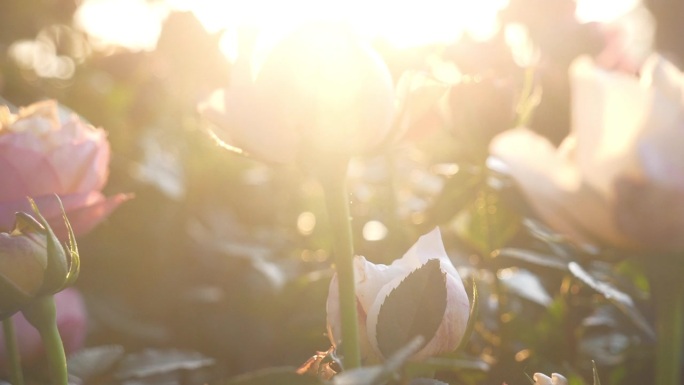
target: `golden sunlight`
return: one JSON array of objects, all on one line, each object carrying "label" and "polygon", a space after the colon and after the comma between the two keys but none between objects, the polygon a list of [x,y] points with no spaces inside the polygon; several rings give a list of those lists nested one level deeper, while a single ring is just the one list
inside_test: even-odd
[{"label": "golden sunlight", "polygon": [[[400,2],[389,0],[272,0],[228,1],[202,0],[164,0],[152,2],[144,0],[85,0],[77,13],[77,23],[100,43],[127,47],[136,50],[148,50],[153,49],[163,21],[171,11],[192,11],[208,32],[225,31],[221,45],[223,53],[232,60],[236,56],[235,29],[246,26],[269,31],[286,31],[299,24],[311,21],[334,21],[348,23],[360,34],[369,38],[379,38],[398,48],[404,48],[426,44],[453,42],[466,32],[476,39],[485,39],[498,30],[497,12],[507,6],[509,0],[419,0]],[[629,11],[640,0],[577,0],[577,14],[579,21],[609,21]]]}]

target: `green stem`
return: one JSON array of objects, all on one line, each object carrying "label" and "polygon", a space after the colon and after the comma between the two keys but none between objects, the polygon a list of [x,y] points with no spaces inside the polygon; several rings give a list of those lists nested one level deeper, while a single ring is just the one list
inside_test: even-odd
[{"label": "green stem", "polygon": [[52,295],[48,295],[37,299],[29,306],[22,311],[27,320],[38,330],[44,345],[53,382],[56,385],[68,385],[68,376],[66,358],[61,338],[57,327],[56,318],[56,309],[54,299]]},{"label": "green stem", "polygon": [[354,269],[353,262],[354,256],[349,205],[349,198],[346,186],[346,177],[348,160],[332,164],[319,178],[324,190],[327,209],[333,237],[333,246],[339,286],[340,309],[342,328],[342,347],[345,369],[354,369],[361,365],[359,341],[359,336],[357,302],[355,290]]},{"label": "green stem", "polygon": [[23,385],[24,383],[23,374],[21,364],[21,358],[17,342],[13,319],[9,317],[2,321],[5,341],[5,347],[9,363],[10,372],[10,378],[12,385]]},{"label": "green stem", "polygon": [[681,277],[666,277],[671,279],[665,279],[661,278],[652,279],[653,291],[656,296],[655,301],[657,321],[657,338],[658,336],[656,355],[656,385],[681,385],[681,374],[682,344],[684,340],[684,286],[679,281]]}]

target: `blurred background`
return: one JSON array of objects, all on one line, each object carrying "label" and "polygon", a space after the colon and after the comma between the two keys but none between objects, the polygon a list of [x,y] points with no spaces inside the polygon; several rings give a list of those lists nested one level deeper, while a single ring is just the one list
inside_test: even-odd
[{"label": "blurred background", "polygon": [[[349,172],[357,253],[385,264],[402,255],[419,235],[440,224],[450,254],[466,278],[486,273],[511,278],[506,301],[510,311],[508,335],[497,329],[496,307],[485,300],[484,316],[469,353],[489,368],[454,375],[463,383],[526,383],[525,372],[560,370],[579,383],[590,373],[592,357],[607,375],[606,383],[638,383],[649,376],[649,361],[639,349],[650,344],[618,311],[577,283],[564,282],[561,274],[530,266],[523,274],[485,256],[506,244],[534,244],[520,219],[528,214],[513,192],[504,196],[486,186],[482,172],[489,138],[518,122],[521,99],[532,104],[535,111],[524,121],[557,144],[568,133],[569,121],[567,66],[578,54],[597,54],[606,44],[598,26],[621,17],[634,7],[635,1],[562,0],[414,1],[325,1],[3,0],[0,15],[0,96],[17,107],[52,97],[108,132],[113,154],[106,193],[131,192],[136,195],[94,231],[79,240],[83,268],[77,286],[85,297],[89,315],[88,346],[117,345],[132,353],[147,348],[176,348],[200,353],[215,360],[213,376],[226,376],[271,366],[297,366],[317,351],[330,347],[325,334],[325,301],[331,274],[327,223],[321,190],[313,179],[292,166],[270,166],[221,150],[207,135],[208,124],[197,113],[197,104],[218,88],[229,86],[231,67],[237,53],[237,30],[246,27],[280,32],[297,23],[318,18],[348,21],[381,52],[396,80],[407,70],[427,71],[437,79],[457,79],[437,117],[411,129],[411,138],[387,153],[355,160]],[[682,3],[670,0],[651,0],[646,4],[658,23],[655,46],[678,64],[684,59]],[[483,224],[476,213],[496,205],[493,221]],[[482,239],[494,227],[496,239]]]}]

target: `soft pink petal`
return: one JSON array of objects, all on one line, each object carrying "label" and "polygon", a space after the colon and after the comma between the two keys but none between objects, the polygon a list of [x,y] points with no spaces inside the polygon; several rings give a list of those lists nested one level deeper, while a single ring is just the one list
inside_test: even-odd
[{"label": "soft pink petal", "polygon": [[[73,194],[60,196],[61,200],[70,223],[76,236],[84,235],[104,219],[117,207],[132,196],[128,194],[119,194],[106,198],[100,192],[91,192],[84,194]],[[33,197],[42,214],[48,221],[56,235],[63,240],[68,239],[68,234],[62,217],[62,213],[57,200],[53,195]],[[33,213],[29,203],[25,198],[17,201],[0,203],[0,231],[9,231],[13,225],[14,213],[21,211],[29,213]]]},{"label": "soft pink petal", "polygon": [[110,153],[109,146],[106,141],[86,141],[65,145],[55,148],[52,152],[48,154],[51,164],[58,168],[58,173],[65,192],[72,193],[83,193],[95,190],[101,190],[106,182],[108,174],[108,167]]},{"label": "soft pink petal", "polygon": [[0,191],[0,202],[5,202],[22,198],[28,195],[32,195],[36,196],[53,193],[61,194],[66,192],[61,185],[57,171],[45,155],[26,149],[19,147],[15,147],[10,144],[0,144],[0,177],[3,187]]}]

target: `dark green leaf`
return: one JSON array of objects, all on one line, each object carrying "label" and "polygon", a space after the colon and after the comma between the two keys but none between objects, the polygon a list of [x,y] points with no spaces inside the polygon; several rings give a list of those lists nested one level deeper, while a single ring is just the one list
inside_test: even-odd
[{"label": "dark green leaf", "polygon": [[497,252],[496,257],[512,258],[523,262],[538,266],[552,268],[564,271],[568,271],[567,262],[554,255],[540,253],[536,251],[518,248],[502,248]]},{"label": "dark green leaf", "polygon": [[625,314],[643,331],[652,338],[655,338],[655,333],[648,322],[636,307],[631,297],[627,294],[619,290],[610,284],[600,280],[593,276],[581,266],[575,262],[568,263],[569,270],[574,276],[593,289],[601,294]]},{"label": "dark green leaf", "polygon": [[445,273],[441,270],[439,260],[433,259],[411,273],[393,290],[389,293],[380,309],[376,328],[378,345],[380,350],[385,357],[392,355],[416,337],[421,335],[427,342],[433,337],[442,321],[445,311],[447,302],[446,281]]}]

